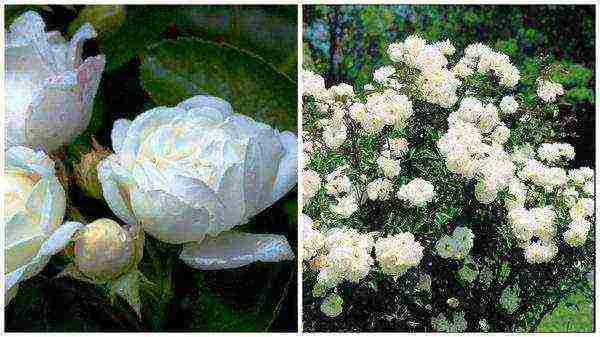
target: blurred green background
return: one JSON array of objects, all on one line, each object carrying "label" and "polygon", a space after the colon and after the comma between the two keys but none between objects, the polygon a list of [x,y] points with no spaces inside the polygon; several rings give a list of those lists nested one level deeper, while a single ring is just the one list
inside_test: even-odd
[{"label": "blurred green background", "polygon": [[[68,39],[85,22],[91,22],[98,32],[98,37],[84,44],[84,57],[104,53],[107,62],[94,103],[92,120],[86,131],[57,154],[67,170],[62,180],[69,200],[65,220],[91,221],[101,217],[117,219],[103,200],[91,199],[73,175],[73,169],[90,149],[92,136],[104,147],[112,148],[110,137],[113,122],[119,118],[132,118],[149,109],[161,105],[173,105],[196,94],[207,93],[228,100],[236,111],[285,130],[297,131],[297,6],[5,6],[5,28],[25,10],[34,10],[44,17],[47,31],[58,30]],[[72,279],[56,277],[72,259],[68,252],[55,256],[40,274],[21,284],[19,293],[5,309],[5,329],[9,331],[297,331],[297,278],[296,263],[257,263],[237,269],[220,271],[200,271],[189,268],[177,258],[181,246],[165,244],[147,235],[144,256],[139,268],[155,286],[142,288],[142,319],[138,320],[133,310],[120,298],[111,304],[106,287],[86,284]],[[256,233],[278,233],[286,236],[294,250],[297,245],[297,198],[294,190],[239,229]]]},{"label": "blurred green background", "polygon": [[[509,55],[512,61],[520,70],[523,77],[521,83],[530,86],[536,78],[531,76],[546,68],[558,66],[568,71],[553,75],[566,89],[566,103],[560,106],[558,141],[574,144],[576,152],[575,166],[595,166],[594,128],[595,124],[595,7],[587,5],[539,5],[519,6],[497,5],[352,5],[328,6],[303,6],[303,51],[304,67],[323,75],[328,86],[343,82],[353,85],[355,90],[361,90],[363,86],[371,81],[373,70],[389,61],[385,52],[389,43],[402,40],[413,33],[418,33],[429,41],[450,39],[459,53],[471,43],[482,42]],[[594,294],[579,290],[563,300],[560,306],[544,319],[538,330],[542,332],[594,331]],[[303,310],[305,330],[308,322],[315,329],[325,328],[338,331],[333,320],[325,318],[319,311],[318,305],[310,305]],[[347,331],[359,330],[370,322],[340,322],[340,329]],[[309,289],[305,288],[304,303],[314,303]],[[536,92],[529,90],[526,95],[533,97]],[[380,310],[372,307],[370,311]]]}]

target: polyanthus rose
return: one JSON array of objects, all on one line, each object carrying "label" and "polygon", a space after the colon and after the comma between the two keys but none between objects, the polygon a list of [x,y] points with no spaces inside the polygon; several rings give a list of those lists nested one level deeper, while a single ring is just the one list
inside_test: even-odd
[{"label": "polyanthus rose", "polygon": [[432,201],[433,197],[435,196],[434,187],[431,183],[425,180],[420,178],[416,178],[411,181],[407,184],[400,187],[397,193],[398,198],[407,202],[411,205],[409,206],[424,207],[428,202]]},{"label": "polyanthus rose", "polygon": [[85,40],[95,37],[96,33],[92,26],[87,23],[80,27],[69,43],[57,31],[45,32],[45,24],[40,15],[33,11],[29,11],[16,18],[9,28],[6,38],[5,52],[6,62],[5,68],[7,141],[10,146],[21,145],[53,151],[59,147],[68,143],[86,129],[91,117],[93,101],[105,63],[103,55],[88,58],[81,62],[82,47]]},{"label": "polyanthus rose", "polygon": [[39,273],[47,263],[51,256],[64,248],[80,225],[74,222],[69,222],[62,224],[66,204],[65,193],[55,174],[54,163],[43,151],[37,151],[21,146],[16,146],[8,149],[6,153],[4,198],[6,207],[4,216],[5,230],[5,250],[6,304],[10,301],[17,291],[19,282],[23,281]]},{"label": "polyanthus rose", "polygon": [[256,235],[225,232],[243,223],[272,204],[288,192],[297,183],[297,136],[290,132],[280,132],[241,114],[234,114],[230,103],[216,97],[200,95],[184,101],[175,107],[160,107],[144,112],[132,121],[121,119],[115,122],[111,135],[115,154],[108,157],[98,165],[98,174],[106,201],[117,216],[130,225],[140,224],[146,232],[160,240],[172,243],[187,243],[180,257],[188,264],[199,269],[216,269],[233,268],[256,261],[278,261],[292,258],[293,254],[285,238],[279,235]]},{"label": "polyanthus rose", "polygon": [[418,265],[423,256],[423,248],[418,241],[415,241],[414,236],[410,233],[406,232],[392,236],[378,239],[375,245],[375,251],[377,259],[384,273],[390,275],[398,276],[402,275],[410,268]]}]

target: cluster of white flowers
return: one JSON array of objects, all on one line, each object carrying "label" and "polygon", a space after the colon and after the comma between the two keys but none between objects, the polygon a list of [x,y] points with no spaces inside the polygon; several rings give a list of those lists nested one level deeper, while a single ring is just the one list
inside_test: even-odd
[{"label": "cluster of white flowers", "polygon": [[315,196],[322,186],[322,182],[321,178],[318,173],[312,170],[303,170],[301,174],[302,176],[302,195],[303,203],[306,204]]},{"label": "cluster of white flowers", "polygon": [[[312,220],[304,215],[301,221],[302,231],[303,257],[318,274],[314,294],[321,297],[344,281],[357,282],[366,277],[373,264],[377,263],[384,274],[399,277],[420,263],[425,250],[412,234],[408,232],[381,238],[374,242],[375,233],[361,233],[345,225],[354,221],[362,204],[384,201],[407,207],[426,207],[440,191],[423,178],[414,178],[404,185],[405,173],[412,172],[411,167],[402,167],[419,156],[420,144],[412,148],[403,136],[411,119],[416,116],[413,102],[427,102],[450,110],[447,116],[448,128],[436,144],[448,170],[473,182],[475,199],[482,204],[500,203],[506,215],[507,223],[490,226],[508,226],[513,241],[523,252],[525,258],[530,264],[549,263],[558,252],[561,238],[571,247],[580,247],[587,241],[594,219],[594,171],[588,167],[567,171],[564,167],[576,157],[573,146],[563,143],[544,143],[535,150],[531,144],[518,145],[518,131],[509,129],[516,120],[527,121],[529,108],[521,109],[515,90],[522,76],[508,56],[480,43],[469,45],[456,63],[450,64],[448,56],[457,52],[450,41],[430,43],[415,34],[402,41],[389,45],[387,53],[393,64],[381,66],[373,72],[373,80],[358,94],[351,85],[343,83],[326,88],[323,78],[311,72],[304,71],[304,95],[311,97],[320,119],[310,138],[305,136],[303,156],[320,158],[323,151],[358,152],[364,140],[379,147],[363,158],[351,158],[331,172],[302,171],[304,207],[323,186],[328,200],[318,216],[328,231],[323,232],[313,226]],[[457,227],[452,233],[435,240],[435,254],[467,265],[476,238],[472,230],[466,227]],[[476,89],[466,88],[487,76],[501,87],[502,97],[480,97]],[[545,102],[551,102],[564,93],[561,84],[538,80],[538,96]],[[323,302],[321,308],[326,315],[333,317],[341,313],[343,301],[335,289]],[[322,167],[320,160],[313,169]],[[570,217],[565,224],[567,210]],[[300,158],[303,163],[311,160]]]},{"label": "cluster of white flowers", "polygon": [[498,108],[493,104],[489,103],[485,105],[475,97],[465,97],[460,103],[458,109],[448,116],[449,130],[443,137],[439,139],[437,145],[439,150],[445,157],[447,168],[452,172],[468,178],[477,178],[476,197],[482,203],[490,203],[495,200],[499,191],[507,186],[513,173],[514,167],[509,155],[503,148],[510,135],[510,131],[500,120]]},{"label": "cluster of white flowers", "polygon": [[367,186],[367,194],[369,199],[374,200],[388,200],[393,187],[392,183],[389,179],[385,178],[378,178],[371,182]]},{"label": "cluster of white flowers", "polygon": [[313,222],[311,218],[306,215],[301,214],[299,218],[300,231],[301,241],[301,250],[300,254],[304,260],[308,260],[314,257],[321,250],[325,247],[325,236],[317,229],[313,228]]},{"label": "cluster of white flowers", "polygon": [[545,143],[540,145],[538,149],[538,158],[543,161],[550,164],[554,164],[559,163],[562,159],[569,160],[573,160],[575,157],[575,150],[573,146],[567,143]]},{"label": "cluster of white flowers", "polygon": [[398,198],[407,202],[412,206],[420,207],[424,207],[427,203],[431,202],[435,195],[434,186],[429,182],[423,179],[419,178],[415,178],[407,184],[400,187],[397,193]]},{"label": "cluster of white flowers", "polygon": [[458,99],[456,91],[461,84],[460,80],[456,78],[454,73],[448,69],[448,61],[445,55],[452,55],[456,50],[450,41],[428,44],[426,40],[417,35],[411,35],[402,42],[393,43],[389,46],[387,51],[390,58],[393,62],[403,63],[420,71],[418,81],[423,96],[426,101],[448,108],[455,104]]},{"label": "cluster of white flowers", "polygon": [[407,232],[405,233],[401,233],[396,235],[378,239],[375,245],[376,258],[384,273],[389,275],[398,276],[402,275],[410,268],[418,265],[423,256],[423,248],[419,242],[415,241],[413,234]]},{"label": "cluster of white flowers", "polygon": [[469,45],[465,50],[464,55],[456,64],[460,67],[453,69],[457,76],[462,78],[473,74],[475,70],[480,73],[492,73],[498,80],[501,85],[508,88],[514,88],[520,79],[520,73],[517,67],[511,63],[508,56],[500,52],[495,51],[486,45],[479,43]]},{"label": "cluster of white flowers", "polygon": [[382,171],[385,177],[389,178],[393,178],[399,175],[401,170],[400,160],[392,158],[390,151],[384,150],[381,154],[377,160],[377,165]]},{"label": "cluster of white flowers", "polygon": [[534,159],[529,159],[526,164],[516,175],[524,182],[530,182],[537,186],[543,187],[545,191],[550,192],[554,191],[559,187],[564,186],[567,182],[567,173],[565,169],[558,167],[553,167],[547,166],[540,162]]},{"label": "cluster of white flowers", "polygon": [[373,233],[362,234],[355,230],[350,228],[339,228],[335,227],[327,231],[325,235],[325,248],[326,254],[324,260],[319,267],[319,273],[317,278],[318,286],[321,290],[331,289],[343,281],[357,282],[364,278],[368,273],[374,261],[371,256],[371,251],[374,244]]},{"label": "cluster of white flowers", "polygon": [[564,90],[561,84],[559,83],[541,79],[538,79],[537,84],[538,84],[537,93],[538,97],[543,101],[547,103],[554,102],[557,97],[564,94]]}]

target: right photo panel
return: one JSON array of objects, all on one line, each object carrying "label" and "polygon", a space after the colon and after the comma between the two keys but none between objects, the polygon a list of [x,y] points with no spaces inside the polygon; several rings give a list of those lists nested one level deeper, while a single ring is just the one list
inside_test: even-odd
[{"label": "right photo panel", "polygon": [[302,144],[300,179],[300,255],[302,259],[302,329],[306,332],[595,332],[594,314],[595,224],[595,5],[468,6],[464,5],[303,5]]}]

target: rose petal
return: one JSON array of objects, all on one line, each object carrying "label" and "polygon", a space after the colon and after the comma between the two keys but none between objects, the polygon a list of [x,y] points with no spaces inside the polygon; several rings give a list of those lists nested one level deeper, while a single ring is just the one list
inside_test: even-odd
[{"label": "rose petal", "polygon": [[202,270],[216,270],[236,268],[258,261],[267,262],[276,262],[294,259],[294,255],[285,237],[280,235],[264,234],[251,234],[245,233],[225,232],[216,237],[208,238],[204,242],[185,244],[180,257],[184,263],[191,267]]}]

